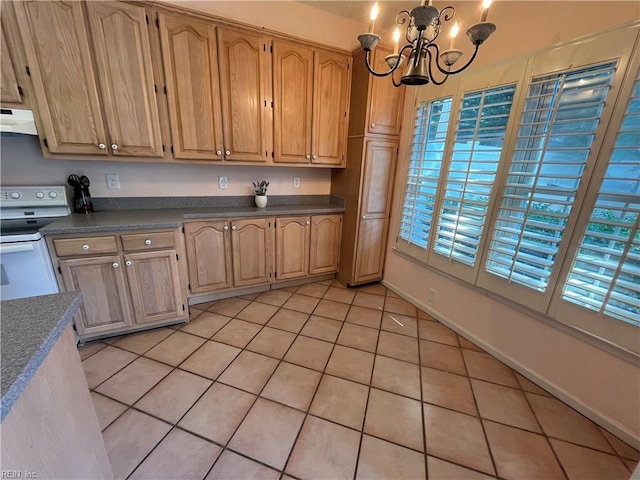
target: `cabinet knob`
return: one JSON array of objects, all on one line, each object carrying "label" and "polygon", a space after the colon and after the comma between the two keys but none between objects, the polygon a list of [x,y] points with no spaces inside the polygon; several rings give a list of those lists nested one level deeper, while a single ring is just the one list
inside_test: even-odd
[{"label": "cabinet knob", "polygon": [[225,151],[225,155],[230,155],[231,153],[231,151],[227,150]]},{"label": "cabinet knob", "polygon": [[153,242],[149,239],[148,239],[143,242],[147,245],[151,245],[152,243]]},{"label": "cabinet knob", "polygon": [[112,264],[113,268],[118,268],[119,266],[120,265],[116,262],[115,262]]},{"label": "cabinet knob", "polygon": [[310,155],[308,153],[306,156],[306,159],[310,159]]},{"label": "cabinet knob", "polygon": [[216,153],[219,157],[220,156],[222,155],[222,151],[221,150],[217,150]]},{"label": "cabinet knob", "polygon": [[308,220],[304,223],[306,223],[306,225],[310,225],[310,221]]},{"label": "cabinet knob", "polygon": [[367,220],[365,219],[367,218],[366,215],[364,215],[360,218],[363,220]]},{"label": "cabinet knob", "polygon": [[224,231],[228,231],[229,228],[226,224],[223,228]]},{"label": "cabinet knob", "polygon": [[81,248],[86,251],[89,250],[90,247],[88,246],[90,245],[84,244]]},{"label": "cabinet knob", "polygon": [[125,262],[126,266],[130,266],[132,265],[132,261],[129,260]]},{"label": "cabinet knob", "polygon": [[103,149],[107,148],[106,147],[106,144],[102,143],[99,143],[98,146],[98,148]]},{"label": "cabinet knob", "polygon": [[112,144],[111,147],[113,150],[117,150],[119,148],[117,144]]},{"label": "cabinet knob", "polygon": [[371,128],[375,128],[376,126],[375,122],[374,124],[373,122],[371,125]]},{"label": "cabinet knob", "polygon": [[235,230],[233,231],[237,230],[237,228],[234,224],[231,228],[233,229],[231,230]]},{"label": "cabinet knob", "polygon": [[313,157],[313,160],[315,160],[317,159],[317,155],[313,155],[312,159]]}]

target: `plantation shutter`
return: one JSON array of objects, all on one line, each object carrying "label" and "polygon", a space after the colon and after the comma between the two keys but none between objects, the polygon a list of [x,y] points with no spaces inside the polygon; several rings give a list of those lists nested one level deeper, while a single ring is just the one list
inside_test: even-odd
[{"label": "plantation shutter", "polygon": [[488,213],[489,204],[507,130],[507,126],[517,84],[512,84],[495,88],[467,93],[462,98],[454,144],[448,168],[442,201],[439,210],[433,249],[435,253],[444,257],[473,267],[477,260],[481,237]]},{"label": "plantation shutter", "polygon": [[563,290],[562,299],[640,327],[640,233],[639,229],[640,215],[640,78],[636,82],[618,133],[586,230],[582,236]]},{"label": "plantation shutter", "polygon": [[[534,77],[530,83],[506,180],[501,196],[486,259],[485,269],[488,274],[506,280],[509,285],[518,285],[529,291],[546,293],[564,234],[589,159],[594,160],[591,150],[594,139],[616,71],[616,61],[588,67]],[[544,305],[518,298],[520,302],[537,309],[546,309],[546,300]],[[482,285],[494,289],[489,280],[485,277]]]},{"label": "plantation shutter", "polygon": [[418,104],[415,111],[415,118],[414,131],[409,160],[406,188],[404,198],[397,249],[408,251],[416,247],[426,251],[431,226],[438,182],[443,162],[449,122],[451,113],[452,97],[448,97]]}]

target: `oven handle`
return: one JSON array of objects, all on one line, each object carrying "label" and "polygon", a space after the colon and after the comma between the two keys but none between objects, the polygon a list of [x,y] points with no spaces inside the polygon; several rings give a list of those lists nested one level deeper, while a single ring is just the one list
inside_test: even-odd
[{"label": "oven handle", "polygon": [[25,243],[21,244],[20,243],[16,244],[0,244],[0,254],[17,253],[21,252],[25,252],[34,250],[34,247],[32,243]]}]

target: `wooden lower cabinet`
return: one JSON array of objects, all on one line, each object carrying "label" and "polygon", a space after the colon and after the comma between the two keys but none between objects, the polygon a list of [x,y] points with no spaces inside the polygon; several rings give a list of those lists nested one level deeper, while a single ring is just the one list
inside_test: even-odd
[{"label": "wooden lower cabinet", "polygon": [[275,276],[277,280],[284,280],[304,277],[309,274],[310,219],[309,215],[300,217],[286,217],[276,219],[276,267]]},{"label": "wooden lower cabinet", "polygon": [[367,218],[360,221],[359,227],[357,248],[355,252],[355,268],[354,283],[365,283],[371,281],[378,281],[382,276],[385,256],[384,248],[386,244],[387,222],[387,215],[374,218]]},{"label": "wooden lower cabinet", "polygon": [[238,287],[268,283],[272,280],[273,262],[273,251],[274,235],[272,226],[274,222],[272,218],[231,220],[232,257],[234,280],[234,285]]},{"label": "wooden lower cabinet", "polygon": [[182,298],[176,250],[162,250],[125,254],[124,257],[135,323],[141,325],[168,320],[178,317],[185,312],[185,305]]},{"label": "wooden lower cabinet", "polygon": [[184,225],[189,277],[189,289],[191,293],[202,293],[233,288],[233,283],[231,245],[231,241],[229,229],[229,223],[226,219],[216,221],[190,222]]},{"label": "wooden lower cabinet", "polygon": [[126,327],[132,325],[132,318],[128,301],[127,286],[124,269],[119,255],[81,258],[62,260],[59,263],[65,290],[82,292],[83,301],[75,317],[75,324],[78,335],[97,335]]},{"label": "wooden lower cabinet", "polygon": [[338,272],[339,264],[342,227],[342,214],[335,214],[333,215],[317,215],[312,217],[311,222],[310,260],[309,271],[309,275]]}]

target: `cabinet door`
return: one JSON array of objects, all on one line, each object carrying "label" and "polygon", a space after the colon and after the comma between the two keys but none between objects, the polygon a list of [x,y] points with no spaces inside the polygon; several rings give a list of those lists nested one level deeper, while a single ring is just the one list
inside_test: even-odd
[{"label": "cabinet door", "polygon": [[234,284],[237,287],[271,282],[273,259],[273,236],[272,219],[250,219],[246,220],[231,220]]},{"label": "cabinet door", "polygon": [[279,40],[273,40],[274,96],[274,162],[283,163],[309,163],[311,157],[312,101],[313,69],[313,51],[309,48]]},{"label": "cabinet door", "polygon": [[311,217],[310,263],[309,270],[310,275],[325,273],[332,273],[337,271],[339,266],[340,250],[342,227],[342,215],[316,215]]},{"label": "cabinet door", "polygon": [[[370,80],[371,84],[368,101],[369,109],[367,119],[367,132],[374,134],[400,135],[400,131],[404,94],[404,87],[394,87],[389,77],[375,77],[371,76]],[[374,50],[373,57],[373,68],[377,71],[387,71],[389,67],[384,60],[385,56],[390,55],[392,51],[383,47],[378,47]]]},{"label": "cabinet door", "polygon": [[360,215],[355,263],[355,276],[354,283],[362,283],[366,281],[373,281],[381,278],[384,265],[385,251],[392,192],[392,184],[394,176],[398,143],[394,141],[367,140],[365,144],[360,205]]},{"label": "cabinet door", "polygon": [[20,67],[8,41],[8,36],[6,30],[6,19],[7,5],[3,1],[2,8],[2,16],[0,19],[0,33],[1,37],[0,52],[0,103],[4,105],[11,104],[15,106],[21,106],[23,102],[21,90],[19,86],[16,71]]},{"label": "cabinet door", "polygon": [[120,256],[110,256],[64,260],[59,261],[65,290],[82,292],[83,300],[75,317],[75,324],[79,336],[106,333],[131,325],[131,316],[129,308],[126,281]]},{"label": "cabinet door", "polygon": [[230,29],[218,28],[218,40],[220,75],[220,82],[222,94],[222,111],[225,160],[267,162],[272,148],[271,70],[270,39]]},{"label": "cabinet door", "polygon": [[350,84],[350,56],[322,51],[316,51],[314,57],[314,83],[313,120],[312,136],[313,140],[311,164],[341,165],[345,162]]},{"label": "cabinet door", "polygon": [[190,287],[191,293],[198,293],[209,292],[231,288],[233,286],[232,275],[231,248],[228,221],[194,222],[184,223]]},{"label": "cabinet door", "polygon": [[45,137],[50,153],[108,155],[107,141],[91,58],[82,2],[24,1],[14,3],[25,48],[38,109],[42,122]]},{"label": "cabinet door", "polygon": [[162,143],[148,31],[145,8],[118,2],[87,2],[86,6],[88,11],[96,60],[98,68],[102,98],[109,133],[108,144],[114,155],[162,157]]},{"label": "cabinet door", "polygon": [[128,282],[134,314],[136,324],[145,324],[173,320],[185,315],[184,305],[186,300],[182,298],[179,280],[180,280],[176,253],[176,250],[162,250],[127,254],[124,255]]},{"label": "cabinet door", "polygon": [[280,218],[276,219],[276,269],[275,276],[277,280],[283,280],[307,276],[309,271],[310,220],[309,216],[295,217]]},{"label": "cabinet door", "polygon": [[197,22],[187,18],[177,17],[160,14],[159,18],[161,38],[161,47],[164,65],[170,118],[170,125],[175,159],[222,160],[222,129],[219,79],[215,27],[211,25]]}]

